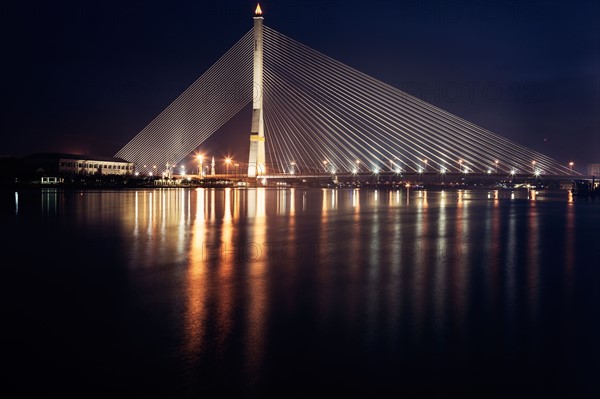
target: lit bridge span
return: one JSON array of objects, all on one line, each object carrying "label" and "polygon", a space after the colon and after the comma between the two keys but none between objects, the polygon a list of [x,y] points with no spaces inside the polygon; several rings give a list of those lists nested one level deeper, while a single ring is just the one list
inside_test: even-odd
[{"label": "lit bridge span", "polygon": [[[262,24],[262,11],[257,9],[254,28],[248,32],[187,89],[115,155],[134,163],[139,173],[168,171],[169,165],[195,162],[190,158],[204,141],[247,105],[253,104],[252,122],[249,129],[250,146],[246,177],[279,177],[352,174],[363,175],[385,172],[409,174],[430,173],[446,174],[543,175],[576,175],[569,166],[454,115],[337,61]],[[248,133],[239,138],[247,142]]]}]

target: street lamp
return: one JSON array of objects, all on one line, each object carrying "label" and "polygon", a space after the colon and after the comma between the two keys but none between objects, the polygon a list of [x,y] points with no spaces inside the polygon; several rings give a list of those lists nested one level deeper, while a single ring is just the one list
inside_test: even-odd
[{"label": "street lamp", "polygon": [[498,172],[498,167],[499,161],[497,160],[495,160],[495,169],[497,175]]},{"label": "street lamp", "polygon": [[570,163],[569,161],[569,165],[571,172],[573,171],[573,167],[574,163],[572,160]]},{"label": "street lamp", "polygon": [[203,154],[199,154],[196,156],[198,163],[198,173],[200,176],[200,178],[202,178],[204,173],[203,172],[203,162],[204,158]]},{"label": "street lamp", "polygon": [[459,161],[459,172],[462,172],[463,171],[462,166],[463,161],[461,158]]},{"label": "street lamp", "polygon": [[423,160],[424,164],[424,171],[427,172],[427,166],[428,160],[426,159]]},{"label": "street lamp", "polygon": [[226,173],[228,176],[229,172],[229,165],[231,164],[232,160],[230,157],[228,157],[225,159],[226,169]]},{"label": "street lamp", "polygon": [[532,162],[532,169],[534,174],[535,174],[536,168],[535,169],[536,162],[534,159]]}]

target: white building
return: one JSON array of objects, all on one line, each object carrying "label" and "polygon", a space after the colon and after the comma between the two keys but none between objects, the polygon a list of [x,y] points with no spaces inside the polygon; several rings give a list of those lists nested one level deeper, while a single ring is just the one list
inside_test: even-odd
[{"label": "white building", "polygon": [[41,154],[35,154],[26,158],[27,162],[33,164],[37,168],[49,173],[63,175],[75,174],[84,175],[126,175],[134,173],[134,164],[119,158],[100,156],[94,156],[75,154],[51,153],[45,153]]},{"label": "white building", "polygon": [[77,159],[62,157],[59,160],[59,174],[85,174],[89,175],[93,174],[106,175],[122,175],[133,174],[134,164],[118,158],[88,157],[77,156]]}]

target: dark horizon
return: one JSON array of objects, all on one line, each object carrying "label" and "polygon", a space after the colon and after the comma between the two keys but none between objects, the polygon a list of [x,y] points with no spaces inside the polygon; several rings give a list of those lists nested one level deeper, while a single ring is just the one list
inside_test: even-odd
[{"label": "dark horizon", "polygon": [[[330,1],[261,1],[266,25],[357,69],[494,132],[565,163],[575,161],[575,170],[584,171],[586,164],[600,161],[600,7],[595,1],[582,0],[567,8],[555,1],[473,3],[461,0],[450,5],[439,1],[397,2],[382,0],[371,3]],[[181,2],[165,5],[159,2],[83,4],[67,0],[56,4],[9,4],[3,29],[7,56],[5,90],[2,120],[4,135],[0,155],[25,155],[36,152],[61,152],[113,155],[219,58],[238,38],[251,29],[255,2]],[[239,157],[245,154],[250,126],[249,112],[243,111],[203,145],[217,156],[229,154]]]}]

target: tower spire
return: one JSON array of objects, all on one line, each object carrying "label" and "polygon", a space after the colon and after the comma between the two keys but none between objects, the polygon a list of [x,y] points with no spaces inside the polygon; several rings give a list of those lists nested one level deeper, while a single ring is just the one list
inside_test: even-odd
[{"label": "tower spire", "polygon": [[253,106],[251,127],[250,144],[248,167],[248,177],[256,177],[267,174],[266,173],[265,145],[263,111],[263,21],[262,10],[259,3],[257,5],[254,18],[254,53],[253,76]]}]

